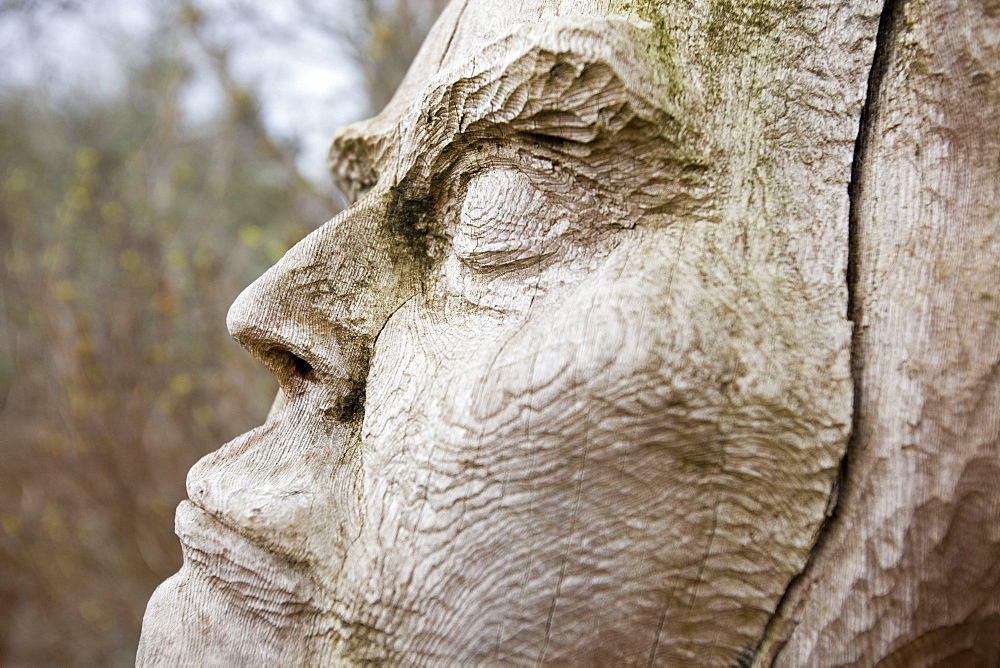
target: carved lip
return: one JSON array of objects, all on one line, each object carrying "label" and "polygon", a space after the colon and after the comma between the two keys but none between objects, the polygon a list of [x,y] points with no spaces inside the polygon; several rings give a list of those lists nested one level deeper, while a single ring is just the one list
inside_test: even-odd
[{"label": "carved lip", "polygon": [[185,499],[178,506],[175,518],[175,532],[180,539],[186,565],[192,566],[195,574],[205,577],[215,590],[232,598],[241,607],[258,614],[276,626],[288,626],[292,620],[318,615],[322,607],[318,603],[319,590],[300,566],[247,539],[192,502]]},{"label": "carved lip", "polygon": [[301,563],[297,564],[266,548],[249,540],[188,499],[178,505],[175,518],[175,529],[183,549],[185,567],[179,575],[190,578],[203,578],[213,590],[226,599],[234,612],[247,612],[278,629],[285,629],[321,644],[333,642],[327,651],[335,651],[336,645],[348,653],[344,660],[386,662],[390,654],[383,633],[373,626],[342,617],[333,610],[332,599],[305,572]]}]

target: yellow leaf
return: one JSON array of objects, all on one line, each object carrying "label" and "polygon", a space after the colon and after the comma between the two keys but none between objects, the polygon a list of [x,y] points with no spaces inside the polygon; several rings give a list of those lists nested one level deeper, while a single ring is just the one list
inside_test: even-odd
[{"label": "yellow leaf", "polygon": [[76,167],[81,170],[89,170],[94,168],[98,164],[99,158],[99,152],[93,147],[82,147],[77,153],[75,159]]},{"label": "yellow leaf", "polygon": [[101,214],[105,221],[112,224],[119,224],[125,220],[126,214],[125,208],[122,203],[116,200],[112,200],[101,205]]},{"label": "yellow leaf", "polygon": [[260,227],[253,225],[244,225],[239,228],[239,238],[242,243],[248,247],[255,248],[261,243],[262,233]]},{"label": "yellow leaf", "polygon": [[171,393],[177,396],[182,396],[191,392],[193,388],[193,383],[189,374],[185,373],[174,375],[170,382],[170,389]]},{"label": "yellow leaf", "polygon": [[76,291],[74,285],[68,280],[60,280],[53,284],[52,289],[52,294],[57,301],[64,302],[72,301],[76,295]]},{"label": "yellow leaf", "polygon": [[1,523],[6,534],[13,538],[17,538],[20,534],[22,525],[22,521],[19,516],[11,514],[5,514],[0,522]]},{"label": "yellow leaf", "polygon": [[99,622],[103,616],[103,611],[100,605],[91,599],[80,604],[78,609],[82,618],[89,623],[93,624]]},{"label": "yellow leaf", "polygon": [[122,268],[123,269],[129,272],[134,272],[141,266],[142,262],[141,257],[137,251],[133,249],[127,249],[122,252],[119,258],[119,263]]},{"label": "yellow leaf", "polygon": [[201,426],[206,426],[211,420],[213,416],[213,411],[211,406],[204,404],[198,404],[193,411],[193,416],[197,424]]}]

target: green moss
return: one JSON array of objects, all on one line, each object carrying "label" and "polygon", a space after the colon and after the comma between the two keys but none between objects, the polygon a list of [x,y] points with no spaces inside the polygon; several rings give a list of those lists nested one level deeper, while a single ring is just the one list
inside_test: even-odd
[{"label": "green moss", "polygon": [[716,53],[738,54],[747,52],[751,46],[761,39],[771,37],[783,22],[784,17],[801,10],[801,0],[711,0],[709,20],[705,30],[708,43]]},{"label": "green moss", "polygon": [[386,222],[393,237],[400,242],[395,248],[406,256],[399,259],[413,261],[417,266],[426,268],[432,261],[434,245],[428,220],[433,210],[432,203],[426,198],[415,198],[407,195],[406,189],[401,187],[393,187],[386,217]]},{"label": "green moss", "polygon": [[675,58],[676,48],[673,38],[671,26],[668,24],[662,3],[655,0],[638,0],[633,2],[628,1],[616,3],[613,11],[617,11],[623,14],[637,16],[653,26],[654,39],[646,44],[647,54],[659,64],[669,83],[667,93],[669,97],[675,98],[679,97],[681,86]]}]

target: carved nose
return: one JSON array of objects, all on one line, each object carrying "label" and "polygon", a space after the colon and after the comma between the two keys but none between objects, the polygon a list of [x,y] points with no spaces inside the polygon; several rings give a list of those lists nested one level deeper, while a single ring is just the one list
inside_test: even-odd
[{"label": "carved nose", "polygon": [[296,397],[316,387],[329,395],[331,407],[355,397],[366,379],[371,351],[376,336],[392,312],[416,292],[420,282],[417,267],[402,253],[391,223],[393,198],[390,193],[373,193],[305,238],[237,298],[227,315],[227,325],[233,337],[272,371],[287,398]]},{"label": "carved nose", "polygon": [[412,239],[400,239],[396,200],[391,192],[373,193],[305,238],[236,299],[226,320],[232,335],[276,375],[289,406],[281,415],[202,458],[189,472],[187,486],[192,502],[246,538],[297,563],[308,561],[336,568],[360,523],[357,506],[343,500],[357,499],[358,466],[348,465],[357,448],[369,359],[377,335],[394,311],[419,290],[421,269],[412,252]]}]

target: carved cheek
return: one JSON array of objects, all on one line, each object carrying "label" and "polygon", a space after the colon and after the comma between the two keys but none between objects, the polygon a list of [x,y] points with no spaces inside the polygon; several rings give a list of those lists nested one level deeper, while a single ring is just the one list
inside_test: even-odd
[{"label": "carved cheek", "polygon": [[525,175],[514,169],[502,168],[493,170],[472,179],[468,185],[452,244],[455,254],[463,264],[474,269],[482,270],[526,263],[553,254],[556,250],[557,238],[567,227],[563,211],[552,205],[545,193],[536,188]]}]

